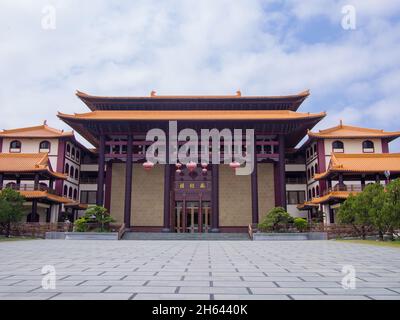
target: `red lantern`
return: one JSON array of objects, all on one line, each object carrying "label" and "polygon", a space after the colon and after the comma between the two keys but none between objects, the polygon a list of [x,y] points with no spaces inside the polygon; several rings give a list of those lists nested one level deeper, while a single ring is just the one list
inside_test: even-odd
[{"label": "red lantern", "polygon": [[208,163],[204,163],[206,162],[202,163],[201,165],[203,169],[207,169],[208,165]]},{"label": "red lantern", "polygon": [[182,164],[178,162],[177,164],[176,162],[176,168],[179,169],[182,167]]},{"label": "red lantern", "polygon": [[202,171],[203,175],[206,175],[208,171],[206,168],[203,168]]},{"label": "red lantern", "polygon": [[144,163],[143,166],[146,171],[149,171],[153,169],[154,165],[154,163],[150,161],[148,161]]},{"label": "red lantern", "polygon": [[190,162],[186,164],[187,169],[188,167],[189,172],[192,172],[196,169],[197,165],[195,162],[191,161]]},{"label": "red lantern", "polygon": [[236,161],[232,161],[234,162],[231,162],[229,166],[230,166],[230,168],[235,170],[240,167],[240,163]]}]

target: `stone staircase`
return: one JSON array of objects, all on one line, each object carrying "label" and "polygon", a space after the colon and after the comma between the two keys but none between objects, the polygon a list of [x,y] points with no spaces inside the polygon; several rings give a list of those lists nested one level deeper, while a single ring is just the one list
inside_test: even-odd
[{"label": "stone staircase", "polygon": [[167,233],[145,232],[128,232],[130,231],[124,233],[122,240],[193,240],[216,241],[251,241],[247,233]]}]

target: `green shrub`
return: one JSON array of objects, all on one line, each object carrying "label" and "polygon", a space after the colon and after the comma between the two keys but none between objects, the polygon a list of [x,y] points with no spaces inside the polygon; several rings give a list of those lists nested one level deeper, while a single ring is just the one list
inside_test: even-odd
[{"label": "green shrub", "polygon": [[268,212],[268,213],[264,219],[258,226],[259,229],[263,231],[272,231],[276,232],[288,230],[289,224],[293,222],[293,219],[288,212],[286,212],[284,208],[280,207],[276,207],[272,209]]},{"label": "green shrub", "polygon": [[82,217],[78,219],[74,222],[74,228],[75,232],[86,232],[88,229],[88,220],[84,217]]},{"label": "green shrub", "polygon": [[296,228],[299,232],[302,232],[306,230],[308,226],[307,220],[306,220],[302,218],[295,218],[294,220],[294,224]]},{"label": "green shrub", "polygon": [[107,211],[107,209],[101,206],[95,206],[90,208],[85,211],[85,215],[79,219],[75,221],[74,226],[75,232],[85,232],[89,231],[98,232],[104,232],[108,231],[109,225],[110,223],[115,221],[110,215]]}]

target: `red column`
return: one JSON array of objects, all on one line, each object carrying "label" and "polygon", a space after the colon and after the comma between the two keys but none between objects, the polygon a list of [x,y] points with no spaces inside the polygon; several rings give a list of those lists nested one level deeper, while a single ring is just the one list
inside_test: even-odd
[{"label": "red column", "polygon": [[253,160],[254,166],[253,171],[251,174],[251,183],[252,205],[252,223],[254,224],[258,224],[259,220],[258,201],[258,177],[257,158],[256,137],[254,134],[253,147]]},{"label": "red column", "polygon": [[105,137],[103,133],[102,135],[100,135],[99,145],[99,149],[98,170],[98,176],[97,191],[97,195],[96,204],[99,206],[103,206],[104,202],[104,178],[105,158]]},{"label": "red column", "polygon": [[126,227],[129,228],[131,225],[131,205],[132,201],[131,197],[132,191],[132,185],[133,157],[133,149],[132,145],[133,143],[133,139],[132,135],[128,135],[127,144],[127,152],[126,165],[125,188],[125,193],[124,216],[124,222]]},{"label": "red column", "polygon": [[279,169],[279,192],[280,196],[281,206],[282,207],[286,210],[287,206],[286,197],[286,188],[285,167],[285,136],[283,135],[279,135],[279,161],[278,165]]},{"label": "red column", "polygon": [[217,164],[212,164],[212,188],[211,193],[212,191],[211,198],[211,232],[219,232],[218,226],[219,222],[219,169],[219,165]]}]

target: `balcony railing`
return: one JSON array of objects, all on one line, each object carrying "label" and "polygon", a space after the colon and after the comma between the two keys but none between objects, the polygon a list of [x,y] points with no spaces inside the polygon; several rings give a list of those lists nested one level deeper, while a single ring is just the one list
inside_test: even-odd
[{"label": "balcony railing", "polygon": [[57,195],[57,194],[56,190],[43,185],[39,185],[35,186],[34,184],[8,184],[6,185],[2,185],[1,187],[2,189],[9,188],[18,191],[45,191],[51,194]]},{"label": "balcony railing", "polygon": [[340,186],[338,184],[331,188],[326,188],[328,189],[324,191],[324,195],[331,193],[329,192],[339,191],[358,192],[359,192],[363,191],[364,187],[361,185],[344,185]]}]

